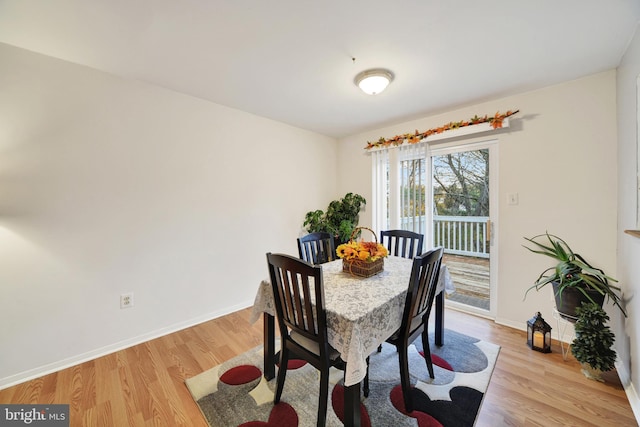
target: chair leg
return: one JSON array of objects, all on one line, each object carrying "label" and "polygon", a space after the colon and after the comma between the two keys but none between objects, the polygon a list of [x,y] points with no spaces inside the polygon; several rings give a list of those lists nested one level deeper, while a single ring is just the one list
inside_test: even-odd
[{"label": "chair leg", "polygon": [[319,402],[317,418],[317,427],[324,427],[326,423],[327,405],[328,398],[329,378],[329,367],[321,370],[320,381],[320,385]]},{"label": "chair leg", "polygon": [[285,380],[288,362],[289,352],[283,345],[280,352],[280,363],[278,371],[276,392],[274,398],[274,404],[279,403],[283,389],[284,384]]},{"label": "chair leg", "polygon": [[405,409],[408,413],[413,411],[413,407],[411,393],[411,387],[409,374],[408,361],[408,352],[406,346],[402,346],[402,348],[398,347],[400,371],[402,391],[405,405]]},{"label": "chair leg", "polygon": [[422,335],[423,351],[424,349],[425,360],[430,377],[432,380],[434,377],[434,372],[432,360],[431,356],[427,329],[425,325],[425,330]]},{"label": "chair leg", "polygon": [[364,397],[368,397],[370,389],[369,388],[369,358],[368,356],[366,360],[367,366],[366,371],[366,375],[364,379],[364,384],[363,391]]}]

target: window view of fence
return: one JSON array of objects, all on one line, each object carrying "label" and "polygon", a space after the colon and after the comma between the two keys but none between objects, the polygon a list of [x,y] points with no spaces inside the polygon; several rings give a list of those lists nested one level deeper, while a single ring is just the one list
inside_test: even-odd
[{"label": "window view of fence", "polygon": [[488,231],[487,226],[489,217],[473,217],[435,216],[433,232],[434,239],[433,246],[443,246],[446,253],[461,255],[474,256],[485,258],[489,258],[489,252]]},{"label": "window view of fence", "polygon": [[[456,216],[445,216],[435,215],[433,221],[433,246],[443,246],[446,253],[450,254],[481,257],[482,258],[489,258],[489,248],[487,223],[490,217]],[[422,216],[404,217],[401,220],[401,228],[411,230],[426,230],[426,218],[423,214]],[[428,242],[424,242],[428,246],[432,246]]]}]

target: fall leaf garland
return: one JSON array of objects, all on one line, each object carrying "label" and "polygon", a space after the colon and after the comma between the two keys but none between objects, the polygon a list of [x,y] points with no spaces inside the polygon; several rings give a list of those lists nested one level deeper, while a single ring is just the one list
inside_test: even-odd
[{"label": "fall leaf garland", "polygon": [[490,116],[486,115],[482,117],[475,116],[465,121],[451,122],[436,128],[429,129],[423,132],[416,130],[414,134],[409,133],[395,136],[389,139],[382,137],[377,141],[373,142],[367,142],[366,150],[380,147],[386,147],[391,145],[396,146],[401,145],[406,142],[409,144],[415,144],[428,137],[435,134],[440,134],[446,131],[453,130],[473,125],[484,123],[490,123],[493,129],[501,128],[503,123],[504,119],[509,117],[519,112],[519,110],[513,111],[509,110],[505,113],[496,112],[494,116]]}]

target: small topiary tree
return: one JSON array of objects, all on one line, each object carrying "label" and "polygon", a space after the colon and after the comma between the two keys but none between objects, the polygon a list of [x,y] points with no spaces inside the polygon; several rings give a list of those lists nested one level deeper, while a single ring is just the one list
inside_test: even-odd
[{"label": "small topiary tree", "polygon": [[[604,372],[614,369],[616,358],[616,352],[611,348],[616,338],[606,323],[610,318],[601,307],[593,303],[582,303],[581,307],[577,307],[578,318],[575,324],[575,332],[576,336],[572,344],[571,350],[576,360],[584,365],[590,366],[593,370]],[[583,369],[583,373],[590,378],[593,375]]]}]

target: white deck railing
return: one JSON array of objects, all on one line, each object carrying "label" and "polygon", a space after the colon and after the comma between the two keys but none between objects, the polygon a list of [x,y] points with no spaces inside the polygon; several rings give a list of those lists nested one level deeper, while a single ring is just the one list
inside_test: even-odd
[{"label": "white deck railing", "polygon": [[[489,248],[487,224],[490,217],[464,216],[444,216],[434,215],[433,226],[433,246],[443,246],[446,253],[453,254],[489,258]],[[425,234],[426,226],[426,220],[424,216],[420,217],[407,217],[402,219],[401,228],[406,229],[412,229]]]}]

